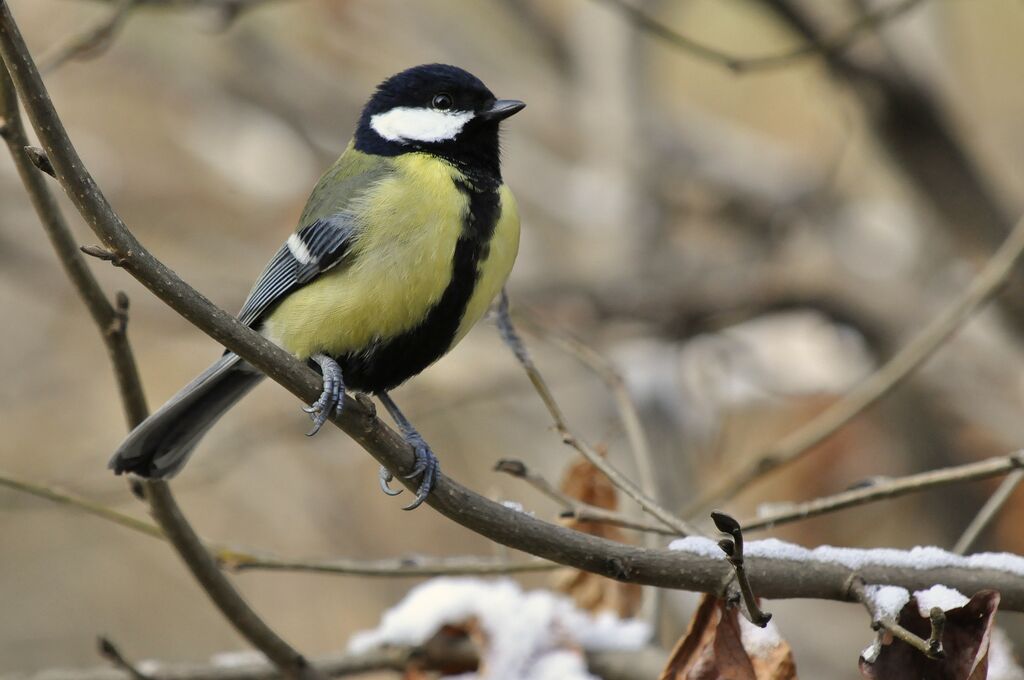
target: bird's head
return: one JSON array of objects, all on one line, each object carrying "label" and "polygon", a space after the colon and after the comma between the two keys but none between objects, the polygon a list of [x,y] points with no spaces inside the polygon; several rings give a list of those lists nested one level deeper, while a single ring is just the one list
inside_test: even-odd
[{"label": "bird's head", "polygon": [[522,101],[498,99],[477,77],[458,67],[439,64],[431,64],[414,67],[394,75],[381,83],[364,108],[356,134],[356,148],[367,153],[390,156],[416,151],[430,153],[469,167],[497,171],[499,161],[498,132],[499,122],[526,107]]}]

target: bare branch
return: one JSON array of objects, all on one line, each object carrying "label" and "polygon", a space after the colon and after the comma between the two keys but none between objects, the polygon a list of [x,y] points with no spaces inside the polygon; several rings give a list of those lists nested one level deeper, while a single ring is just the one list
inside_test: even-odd
[{"label": "bare branch", "polygon": [[733,567],[736,581],[738,585],[743,604],[743,613],[750,622],[759,627],[764,628],[770,622],[772,614],[761,611],[746,573],[744,558],[742,529],[739,523],[732,517],[724,513],[715,511],[710,514],[718,531],[728,534],[731,538],[718,541],[719,546],[725,554],[729,563]]},{"label": "bare branch", "polygon": [[[559,565],[541,560],[505,560],[467,556],[440,558],[416,556],[376,560],[361,560],[342,558],[311,560],[288,559],[261,552],[253,553],[210,541],[203,541],[207,551],[213,555],[219,567],[235,571],[271,570],[379,577],[425,577],[445,575],[490,575],[553,570]],[[45,485],[17,479],[0,473],[0,486],[71,507],[153,538],[167,540],[165,533],[159,526],[94,502]]]},{"label": "bare branch", "polygon": [[[126,334],[128,300],[123,293],[118,295],[116,308],[111,304],[88,268],[48,187],[31,165],[26,148],[28,144],[20,117],[13,75],[23,75],[17,66],[13,66],[7,51],[3,50],[5,68],[0,68],[0,117],[4,121],[5,141],[44,228],[65,269],[89,310],[101,333],[112,361],[129,427],[133,427],[144,420],[148,413],[137,369]],[[162,481],[146,481],[143,486],[151,511],[164,533],[210,597],[241,635],[262,651],[289,679],[314,680],[321,676],[310,668],[303,656],[292,648],[260,619],[230,584],[180,511],[166,483]],[[38,85],[37,96],[49,106],[49,99],[38,72],[17,29],[5,0],[0,0],[0,32],[6,45],[16,44],[23,59],[22,69],[29,69]],[[47,158],[53,158],[53,151],[44,144]],[[26,110],[31,108],[30,99],[26,97]]]},{"label": "bare branch", "polygon": [[876,482],[867,487],[859,488],[797,504],[789,504],[774,512],[760,514],[741,523],[745,531],[767,529],[852,507],[928,490],[952,484],[979,480],[1007,474],[1019,474],[1024,464],[1024,450],[1007,456]]},{"label": "bare branch", "polygon": [[656,479],[649,443],[638,412],[622,376],[610,360],[575,337],[542,326],[533,318],[527,320],[527,325],[530,330],[576,358],[589,368],[608,386],[615,400],[624,431],[634,457],[641,480],[641,486],[645,494],[659,502]]},{"label": "bare branch", "polygon": [[111,662],[114,667],[126,673],[133,680],[150,680],[149,676],[142,673],[132,664],[124,658],[117,646],[108,638],[101,636],[98,640],[98,648],[101,656]]},{"label": "bare branch", "polygon": [[495,470],[522,479],[544,495],[553,500],[563,508],[560,518],[583,521],[600,522],[638,531],[677,537],[677,532],[662,526],[637,520],[625,514],[583,502],[564,493],[545,478],[529,469],[522,461],[510,459],[501,459],[495,466]]},{"label": "bare branch", "polygon": [[[444,642],[433,641],[421,646],[390,646],[369,650],[363,653],[334,653],[317,658],[312,664],[323,674],[332,677],[347,677],[382,671],[403,672],[412,661],[425,671],[440,670],[454,666],[473,668],[479,664],[478,652],[470,641],[462,638]],[[667,659],[666,651],[654,646],[636,650],[614,651],[585,651],[588,669],[605,680],[646,680],[657,676]],[[147,662],[157,667],[145,676],[151,680],[272,680],[280,677],[273,667],[263,661],[233,666],[187,663]],[[0,674],[1,680],[137,680],[123,669],[98,668],[94,669],[47,670],[34,674]]]},{"label": "bare branch", "polygon": [[289,560],[267,556],[251,555],[222,549],[216,556],[223,567],[236,571],[260,570],[306,572],[356,576],[403,578],[467,575],[495,575],[549,571],[559,568],[558,564],[543,560],[533,559],[515,561],[483,557],[463,556],[444,558],[436,558],[420,556],[375,560],[361,560],[336,558],[325,560]]},{"label": "bare branch", "polygon": [[867,13],[844,30],[829,39],[819,42],[811,42],[783,52],[756,57],[741,57],[716,49],[684,35],[651,17],[625,0],[599,0],[617,11],[638,29],[666,44],[707,62],[724,67],[738,74],[767,70],[788,66],[805,58],[820,55],[828,56],[841,53],[848,49],[864,34],[900,17],[921,4],[924,0],[903,0]]},{"label": "bare branch", "polygon": [[165,539],[164,533],[158,526],[94,502],[61,491],[52,487],[17,479],[5,474],[0,474],[0,486],[48,500],[63,505],[75,508],[118,525],[154,538]]},{"label": "bare branch", "polygon": [[689,506],[685,515],[690,516],[711,504],[732,497],[768,473],[798,460],[888,393],[943,346],[984,304],[997,294],[1024,253],[1024,218],[1021,218],[1003,243],[963,292],[877,371],[861,382],[850,392],[812,420],[774,444],[755,458],[753,462],[729,477],[724,483],[705,493]]},{"label": "bare branch", "polygon": [[[66,133],[11,16],[6,0],[0,0],[0,55],[11,72],[33,125],[66,193],[106,247],[124,259],[124,269],[184,317],[309,404],[320,394],[321,380],[313,370],[209,302],[144,249],[119,218],[83,164]],[[547,523],[489,500],[442,475],[427,503],[441,514],[494,541],[569,566],[628,582],[717,593],[732,567],[707,553],[646,549],[608,541]],[[773,556],[745,559],[752,587],[764,598],[810,597],[851,601],[848,583],[853,570],[833,561],[811,559],[795,561]],[[1016,573],[985,567],[948,567],[921,569],[878,563],[862,564],[857,571],[868,583],[887,583],[918,591],[938,582],[965,592],[991,588],[1001,590],[1001,607],[1014,610],[1024,609],[1024,585]],[[348,400],[343,414],[331,419],[381,463],[398,472],[412,468],[414,456],[410,447],[357,400]]]},{"label": "bare branch", "polygon": [[975,542],[979,536],[995,517],[1005,504],[1024,478],[1024,470],[1018,469],[1010,473],[990,497],[972,520],[954,546],[953,551],[959,554],[965,554]]},{"label": "bare branch", "polygon": [[699,535],[702,533],[687,522],[675,516],[645,493],[635,484],[619,471],[585,441],[576,436],[569,428],[562,411],[542,376],[527,352],[523,343],[511,322],[507,295],[503,290],[498,307],[498,326],[502,337],[526,372],[535,389],[547,408],[556,428],[564,443],[573,448],[603,473],[618,488],[635,501],[650,515],[680,535]]},{"label": "bare branch", "polygon": [[116,0],[114,7],[109,15],[83,31],[71,37],[40,58],[39,63],[42,72],[47,73],[54,71],[70,61],[91,59],[99,56],[111,46],[114,40],[127,21],[132,11],[142,0]]},{"label": "bare branch", "polygon": [[85,262],[55,199],[42,175],[36,169],[53,171],[45,153],[30,146],[21,118],[16,94],[6,69],[0,67],[0,119],[4,124],[5,133],[3,137],[34,208],[64,270],[101,332],[117,381],[129,428],[144,419],[148,411],[137,368],[126,333],[106,333],[116,321],[118,314]]}]

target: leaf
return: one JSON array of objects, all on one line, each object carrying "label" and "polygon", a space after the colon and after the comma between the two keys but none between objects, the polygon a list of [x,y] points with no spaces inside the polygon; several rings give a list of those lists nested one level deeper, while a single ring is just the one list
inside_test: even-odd
[{"label": "leaf", "polygon": [[[988,657],[990,640],[1000,597],[997,591],[985,590],[977,593],[964,605],[945,612],[946,621],[942,638],[945,659],[931,659],[902,641],[886,635],[877,657],[872,661],[861,657],[859,665],[862,676],[870,680],[883,680],[891,678],[920,678],[926,680],[986,680],[988,673]],[[916,602],[911,601],[901,611],[898,623],[923,639],[929,638],[931,625],[928,618],[921,615]]]},{"label": "leaf", "polygon": [[[610,611],[625,619],[634,616],[640,608],[642,591],[640,585],[620,582],[576,569],[563,569],[554,574],[554,587],[560,591],[570,595],[580,608],[590,611]],[[616,510],[618,506],[618,493],[609,479],[587,460],[581,459],[569,467],[561,485],[561,490],[570,497],[601,508]],[[619,528],[606,523],[581,521],[570,518],[564,522],[569,527],[581,532],[620,542],[625,542],[624,532]]]},{"label": "leaf", "polygon": [[795,664],[788,644],[778,636],[772,624],[766,631],[740,619],[737,608],[727,608],[722,600],[710,595],[704,595],[686,634],[675,647],[660,680],[797,680]]}]

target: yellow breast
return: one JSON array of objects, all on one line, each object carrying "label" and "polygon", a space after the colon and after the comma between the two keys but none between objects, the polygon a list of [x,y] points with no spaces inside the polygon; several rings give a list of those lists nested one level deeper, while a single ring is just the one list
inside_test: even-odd
[{"label": "yellow breast", "polygon": [[[452,182],[462,177],[453,166],[425,154],[407,154],[393,159],[395,171],[384,176],[347,208],[358,223],[347,261],[286,297],[267,317],[263,332],[276,343],[303,359],[321,351],[336,356],[363,351],[377,342],[398,336],[417,326],[443,294],[451,279],[453,255],[469,209],[469,200]],[[502,213],[486,258],[480,265],[480,276],[454,341],[458,341],[485,312],[509,275],[518,247],[519,225],[512,193],[501,187]]]}]

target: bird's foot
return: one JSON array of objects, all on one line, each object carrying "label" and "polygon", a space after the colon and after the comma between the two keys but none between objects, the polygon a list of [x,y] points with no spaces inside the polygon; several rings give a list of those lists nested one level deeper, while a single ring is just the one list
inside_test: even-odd
[{"label": "bird's foot", "polygon": [[305,434],[309,437],[315,435],[332,414],[340,415],[344,406],[345,388],[340,365],[333,359],[323,354],[313,355],[312,359],[320,366],[323,378],[323,389],[319,398],[311,406],[302,408],[310,417],[313,422],[313,428]]},{"label": "bird's foot", "polygon": [[[418,433],[413,432],[405,436],[405,440],[413,447],[415,455],[413,468],[408,473],[403,475],[403,479],[414,479],[419,477],[420,481],[415,497],[411,503],[402,509],[407,510],[412,510],[420,506],[427,498],[435,486],[440,466],[439,461],[428,445]],[[386,467],[381,466],[379,474],[380,483],[382,491],[389,496],[394,496],[400,494],[402,489],[391,489],[389,484],[395,477]]]}]

